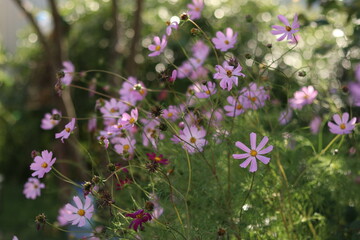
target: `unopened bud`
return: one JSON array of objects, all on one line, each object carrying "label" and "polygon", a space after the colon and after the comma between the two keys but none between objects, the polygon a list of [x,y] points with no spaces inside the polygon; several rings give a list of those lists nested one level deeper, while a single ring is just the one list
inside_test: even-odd
[{"label": "unopened bud", "polygon": [[253,17],[250,15],[246,15],[245,18],[247,22],[252,22],[253,21]]},{"label": "unopened bud", "polygon": [[180,19],[184,21],[187,21],[189,19],[189,15],[187,13],[183,13],[180,15]]}]

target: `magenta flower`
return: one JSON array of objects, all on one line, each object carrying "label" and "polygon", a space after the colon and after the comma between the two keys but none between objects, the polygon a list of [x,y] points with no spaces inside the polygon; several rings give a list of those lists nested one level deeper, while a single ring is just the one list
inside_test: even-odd
[{"label": "magenta flower", "polygon": [[295,13],[294,19],[292,24],[290,25],[289,21],[282,15],[278,15],[278,19],[286,26],[282,26],[274,25],[271,27],[275,29],[270,32],[274,35],[281,35],[277,40],[277,41],[281,41],[285,39],[286,38],[291,41],[296,41],[295,36],[294,34],[299,31],[300,23],[299,25],[297,13],[296,15]]},{"label": "magenta flower", "polygon": [[45,130],[49,130],[55,127],[60,121],[61,120],[56,120],[54,119],[54,115],[58,115],[60,119],[62,117],[61,112],[56,109],[53,109],[52,112],[52,114],[48,113],[47,112],[42,120],[41,124],[41,128]]},{"label": "magenta flower", "polygon": [[216,65],[217,74],[216,72],[214,75],[214,79],[219,79],[221,80],[219,86],[223,89],[227,89],[229,92],[232,88],[233,82],[237,87],[238,85],[238,77],[240,76],[245,77],[245,74],[241,73],[242,68],[239,63],[235,69],[234,70],[234,66],[229,65],[225,60],[222,67],[221,65]]},{"label": "magenta flower", "polygon": [[146,153],[146,154],[148,157],[148,159],[156,163],[166,165],[169,163],[168,159],[163,158],[163,155],[161,154],[157,156],[155,153]]},{"label": "magenta flower", "polygon": [[138,109],[136,108],[132,110],[131,109],[131,113],[130,115],[127,113],[123,113],[121,121],[123,122],[123,125],[128,126],[134,127],[134,125],[138,119]]},{"label": "magenta flower", "polygon": [[40,190],[46,187],[45,186],[45,185],[38,180],[40,179],[34,178],[28,178],[28,181],[25,183],[23,193],[27,199],[35,199],[36,197],[41,195],[41,194]]},{"label": "magenta flower", "polygon": [[190,18],[190,19],[195,20],[195,19],[199,19],[201,17],[201,13],[203,9],[204,5],[203,0],[192,0],[192,4],[188,4],[187,6],[189,9],[188,14],[189,12]]},{"label": "magenta flower", "polygon": [[214,43],[216,49],[220,49],[219,50],[224,52],[228,50],[229,49],[233,48],[237,40],[237,33],[234,34],[233,30],[230,28],[226,28],[226,35],[223,33],[219,31],[216,34],[216,38],[212,38],[212,42]]},{"label": "magenta flower", "polygon": [[68,139],[71,133],[74,131],[75,127],[75,118],[72,118],[72,119],[69,123],[65,125],[65,129],[59,133],[56,133],[55,136],[56,139],[61,138],[61,140],[64,144],[64,139]]},{"label": "magenta flower", "polygon": [[143,209],[141,209],[135,212],[130,214],[126,214],[125,216],[133,218],[134,220],[130,223],[129,228],[133,228],[136,232],[138,229],[139,226],[142,231],[144,227],[143,228],[142,224],[147,222],[151,220],[152,218],[152,217],[149,213],[145,213]]},{"label": "magenta flower", "polygon": [[170,76],[168,80],[170,83],[174,83],[177,77],[177,70],[173,70],[172,73],[171,78]]},{"label": "magenta flower", "polygon": [[30,169],[35,171],[32,175],[33,177],[38,176],[38,178],[44,178],[42,177],[52,169],[51,166],[55,163],[56,159],[57,158],[52,158],[53,154],[53,153],[46,150],[45,150],[41,152],[41,156],[37,156],[34,158],[34,162],[30,165]]},{"label": "magenta flower", "polygon": [[164,50],[167,44],[166,36],[164,35],[160,41],[160,38],[157,36],[155,36],[154,39],[154,44],[151,44],[148,48],[148,49],[153,52],[148,55],[148,56],[152,57],[160,55]]},{"label": "magenta flower", "polygon": [[196,96],[199,98],[208,98],[212,95],[213,95],[217,92],[216,88],[216,84],[212,82],[208,81],[206,84],[202,84],[198,87],[200,88],[198,92],[196,92]]},{"label": "magenta flower", "polygon": [[75,68],[71,61],[64,61],[63,64],[64,69],[61,71],[63,71],[65,75],[61,80],[62,83],[67,86],[70,85],[73,79],[74,71],[75,73]]},{"label": "magenta flower", "polygon": [[328,122],[329,130],[331,133],[336,134],[342,135],[343,134],[350,134],[355,127],[356,119],[356,117],[352,118],[349,122],[349,114],[350,113],[344,112],[341,117],[339,114],[335,114],[333,117],[334,120],[336,124],[335,124],[332,122]]},{"label": "magenta flower", "polygon": [[230,105],[228,105],[224,106],[224,110],[227,112],[226,115],[226,116],[233,117],[238,116],[243,113],[244,113],[247,107],[243,104],[246,104],[247,101],[245,97],[241,95],[236,100],[234,97],[230,96],[227,97],[227,100]]},{"label": "magenta flower", "polygon": [[86,197],[85,203],[84,205],[78,196],[73,196],[73,200],[75,203],[76,207],[70,204],[69,203],[65,205],[67,211],[71,212],[72,213],[68,215],[64,215],[64,217],[67,221],[71,222],[72,225],[77,225],[80,227],[84,226],[86,223],[86,219],[90,220],[93,214],[94,208],[90,198]]},{"label": "magenta flower", "polygon": [[184,149],[188,151],[190,154],[203,151],[203,147],[207,144],[207,142],[205,138],[206,134],[205,130],[201,128],[197,128],[197,127],[193,125],[190,128],[186,125],[179,136],[180,140],[182,141],[182,145]]},{"label": "magenta flower", "polygon": [[269,164],[270,158],[261,155],[271,152],[273,150],[273,146],[271,145],[263,149],[265,145],[266,145],[268,141],[268,137],[265,136],[261,141],[257,147],[256,144],[256,133],[251,132],[253,133],[250,133],[250,143],[251,149],[250,149],[242,143],[238,141],[235,143],[236,147],[237,147],[246,152],[247,153],[241,154],[232,154],[233,158],[238,159],[242,159],[247,158],[244,162],[240,164],[240,167],[245,168],[251,163],[249,171],[253,172],[257,171],[257,163],[256,158],[265,164]]},{"label": "magenta flower", "polygon": [[178,28],[178,23],[175,21],[170,23],[170,21],[167,21],[166,24],[167,24],[166,33],[169,37],[170,36],[172,32],[172,28],[173,29],[177,30]]},{"label": "magenta flower", "polygon": [[294,109],[302,109],[302,107],[313,102],[316,97],[318,93],[314,88],[313,86],[310,86],[306,87],[302,87],[300,91],[296,91],[294,94],[294,98],[289,99],[290,106]]}]

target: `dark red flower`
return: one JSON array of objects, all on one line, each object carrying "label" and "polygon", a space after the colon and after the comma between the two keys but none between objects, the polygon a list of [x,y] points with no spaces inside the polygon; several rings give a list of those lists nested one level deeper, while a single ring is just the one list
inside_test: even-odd
[{"label": "dark red flower", "polygon": [[163,158],[163,156],[161,153],[158,157],[155,153],[148,153],[145,155],[147,155],[149,160],[154,161],[154,162],[159,164],[163,164],[165,165],[169,163],[168,159]]},{"label": "dark red flower", "polygon": [[145,210],[141,209],[135,212],[130,214],[126,214],[125,216],[133,218],[134,220],[130,223],[129,228],[133,228],[137,232],[139,225],[141,230],[143,230],[142,222],[143,223],[145,223],[151,220],[152,218],[150,214],[143,211]]}]

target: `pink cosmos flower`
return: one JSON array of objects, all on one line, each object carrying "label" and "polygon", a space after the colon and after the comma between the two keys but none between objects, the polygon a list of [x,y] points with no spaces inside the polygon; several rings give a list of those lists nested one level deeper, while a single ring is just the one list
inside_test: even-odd
[{"label": "pink cosmos flower", "polygon": [[56,133],[55,136],[56,139],[61,138],[61,140],[64,144],[64,139],[68,139],[71,133],[74,131],[75,127],[75,118],[72,118],[72,119],[69,123],[65,125],[65,129],[59,133]]},{"label": "pink cosmos flower", "polygon": [[270,97],[269,95],[262,85],[258,87],[256,83],[252,82],[251,82],[248,87],[244,87],[239,93],[246,97],[248,103],[244,104],[246,107],[247,108],[253,109],[255,110],[264,106],[267,99],[268,100]]},{"label": "pink cosmos flower", "polygon": [[341,117],[339,114],[335,114],[333,117],[334,120],[336,124],[335,124],[332,122],[328,122],[329,130],[331,133],[336,134],[342,135],[343,134],[350,134],[355,127],[356,119],[356,117],[352,118],[349,122],[349,114],[350,113],[344,112]]},{"label": "pink cosmos flower", "polygon": [[281,125],[285,125],[290,122],[291,118],[292,120],[293,113],[292,109],[289,109],[289,108],[281,112],[279,117],[278,120],[280,124]]},{"label": "pink cosmos flower", "polygon": [[127,110],[128,110],[128,106],[124,103],[121,101],[119,101],[114,98],[113,98],[109,100],[111,101],[105,101],[105,105],[104,106],[100,108],[100,111],[103,115],[103,117],[114,117],[114,118],[118,117],[122,114]]},{"label": "pink cosmos flower", "polygon": [[189,77],[190,79],[194,81],[203,80],[208,78],[208,71],[209,73],[208,69],[207,69],[202,66],[198,67],[196,69],[192,71]]},{"label": "pink cosmos flower", "polygon": [[172,105],[171,104],[168,108],[163,110],[162,118],[163,116],[166,119],[171,119],[172,121],[176,121],[179,117],[180,112],[179,111],[178,107]]},{"label": "pink cosmos flower", "polygon": [[68,224],[68,219],[67,221],[68,216],[72,214],[72,211],[68,210],[67,209],[65,204],[63,207],[59,209],[59,213],[57,219],[58,222],[60,226],[64,226]]},{"label": "pink cosmos flower", "polygon": [[159,202],[159,198],[155,193],[151,193],[149,196],[149,198],[154,205],[154,208],[151,214],[153,218],[154,219],[152,220],[157,219],[163,214],[164,209],[160,206]]},{"label": "pink cosmos flower", "polygon": [[234,97],[230,96],[227,97],[227,100],[230,105],[228,105],[224,106],[224,110],[227,112],[226,115],[226,116],[233,117],[238,116],[243,113],[244,113],[246,109],[246,105],[244,105],[247,101],[245,97],[241,95],[237,98],[239,99],[235,99]]},{"label": "pink cosmos flower", "polygon": [[70,85],[73,79],[74,71],[75,73],[75,68],[71,61],[64,61],[63,64],[64,69],[61,71],[63,71],[65,75],[61,80],[62,83],[67,86]]},{"label": "pink cosmos flower", "polygon": [[122,100],[126,101],[135,106],[137,102],[143,100],[145,97],[147,93],[145,86],[143,82],[139,81],[134,77],[130,76],[127,81],[124,81],[122,87],[119,91]]},{"label": "pink cosmos flower", "polygon": [[23,193],[27,199],[35,199],[36,197],[41,195],[41,194],[40,190],[46,187],[45,186],[45,185],[38,180],[40,179],[34,178],[28,178],[28,181],[25,183]]},{"label": "pink cosmos flower", "polygon": [[240,163],[240,167],[245,168],[251,163],[249,171],[253,172],[257,171],[257,163],[256,158],[265,164],[269,164],[270,158],[261,155],[271,152],[273,150],[273,146],[271,145],[263,149],[265,145],[266,145],[268,141],[268,137],[265,136],[261,141],[257,147],[256,144],[256,133],[251,132],[253,133],[250,133],[250,141],[251,149],[250,149],[241,142],[238,141],[235,143],[236,147],[237,147],[246,152],[247,153],[241,154],[234,154],[232,155],[234,159],[242,159],[246,158],[246,159],[241,165]]},{"label": "pink cosmos flower", "polygon": [[30,169],[35,171],[32,175],[33,177],[38,176],[38,178],[44,178],[42,177],[52,169],[51,166],[55,163],[56,159],[57,158],[52,158],[53,154],[53,153],[46,150],[45,150],[41,152],[41,156],[37,156],[34,158],[34,162],[30,165]]},{"label": "pink cosmos flower", "polygon": [[94,117],[88,120],[88,131],[91,132],[95,132],[97,127],[97,119],[98,118]]},{"label": "pink cosmos flower", "polygon": [[158,36],[155,36],[153,40],[154,40],[154,44],[149,45],[148,49],[153,52],[148,55],[148,56],[152,57],[160,55],[164,50],[167,44],[167,40],[165,35],[164,34],[161,40],[160,39]]},{"label": "pink cosmos flower", "polygon": [[199,19],[201,17],[201,13],[203,9],[204,5],[203,0],[193,0],[192,3],[193,4],[188,4],[187,6],[189,9],[188,14],[189,12],[190,18],[190,19],[195,20],[195,19]]},{"label": "pink cosmos flower", "polygon": [[94,207],[90,198],[86,197],[85,203],[84,205],[78,196],[73,196],[73,200],[75,203],[76,207],[70,204],[69,203],[65,205],[66,209],[67,210],[71,212],[72,213],[68,215],[64,215],[64,217],[67,221],[71,222],[72,225],[78,225],[79,227],[83,227],[86,223],[86,219],[90,220],[93,214],[94,208]]},{"label": "pink cosmos flower", "polygon": [[138,109],[136,108],[132,110],[131,111],[131,115],[130,115],[127,113],[123,113],[121,121],[123,122],[123,125],[128,126],[134,127],[134,125],[138,119]]},{"label": "pink cosmos flower", "polygon": [[302,107],[313,102],[316,97],[318,93],[319,92],[315,90],[313,86],[309,86],[307,87],[302,87],[300,91],[296,91],[294,94],[294,98],[289,99],[290,106],[294,109],[302,109]]},{"label": "pink cosmos flower", "polygon": [[201,84],[199,87],[202,89],[198,89],[201,91],[196,92],[196,96],[199,98],[208,98],[212,95],[213,95],[217,92],[216,88],[216,84],[212,82],[209,81],[205,84]]},{"label": "pink cosmos flower", "polygon": [[235,69],[234,70],[234,66],[229,65],[225,60],[222,67],[221,65],[216,65],[217,74],[216,72],[214,75],[214,79],[219,79],[221,80],[219,86],[223,89],[227,89],[229,92],[232,88],[233,82],[237,87],[238,85],[238,77],[240,76],[245,77],[245,74],[241,73],[242,68],[239,63]]},{"label": "pink cosmos flower", "polygon": [[177,30],[178,28],[178,23],[175,21],[170,23],[170,21],[167,21],[166,24],[167,24],[166,33],[169,37],[170,36],[172,32],[172,28],[173,29]]},{"label": "pink cosmos flower", "polygon": [[199,59],[203,62],[207,57],[210,51],[210,47],[203,42],[204,41],[198,40],[192,47],[192,51],[194,58]]},{"label": "pink cosmos flower", "polygon": [[296,41],[295,36],[294,34],[299,31],[300,23],[299,25],[297,13],[296,15],[295,13],[294,19],[292,24],[290,24],[288,20],[282,15],[278,15],[278,19],[286,26],[283,26],[273,25],[272,28],[275,29],[270,32],[274,35],[281,35],[277,40],[277,41],[281,41],[285,39],[286,38],[291,41]]},{"label": "pink cosmos flower", "polygon": [[310,123],[310,129],[312,134],[317,134],[319,131],[322,121],[321,117],[317,116],[313,118]]},{"label": "pink cosmos flower", "polygon": [[168,80],[170,83],[174,83],[177,77],[177,70],[173,70],[172,73],[171,78],[170,76]]},{"label": "pink cosmos flower", "polygon": [[190,127],[190,128],[186,125],[179,136],[180,140],[182,141],[182,145],[183,149],[187,150],[190,154],[203,151],[203,147],[207,144],[207,142],[205,138],[206,134],[206,131],[202,128],[198,128],[194,125]]},{"label": "pink cosmos flower", "polygon": [[42,120],[41,124],[41,128],[45,130],[49,130],[55,127],[60,121],[61,120],[56,120],[54,119],[54,115],[58,115],[61,118],[62,115],[61,112],[56,109],[53,109],[52,112],[52,114],[48,113],[47,112]]},{"label": "pink cosmos flower", "polygon": [[189,77],[193,71],[194,69],[194,68],[190,62],[188,61],[186,61],[182,63],[183,64],[178,67],[178,75],[177,77],[181,79],[184,78]]},{"label": "pink cosmos flower", "polygon": [[133,218],[134,220],[130,223],[129,228],[133,228],[136,232],[138,229],[139,226],[142,231],[143,229],[143,228],[142,224],[147,222],[151,220],[152,218],[152,217],[149,213],[145,213],[143,209],[141,209],[135,212],[130,214],[126,214],[125,216]]},{"label": "pink cosmos flower", "polygon": [[114,138],[113,141],[114,139],[115,147],[114,145],[115,151],[119,154],[128,154],[132,155],[134,152],[136,141],[135,139],[121,138]]},{"label": "pink cosmos flower", "polygon": [[230,28],[226,28],[226,35],[220,31],[219,30],[216,34],[216,38],[212,38],[212,42],[214,43],[216,49],[219,49],[224,52],[228,50],[229,49],[234,48],[234,46],[237,40],[237,33],[234,34],[233,30]]},{"label": "pink cosmos flower", "polygon": [[160,140],[165,138],[164,134],[162,133],[161,132],[158,127],[159,125],[159,121],[155,120],[150,120],[142,119],[141,123],[142,122],[144,126],[144,129],[142,133],[142,139],[143,145],[147,147],[149,144],[150,143],[155,149],[157,148],[157,144],[159,141]]},{"label": "pink cosmos flower", "polygon": [[20,240],[16,237],[18,236],[13,236],[12,240]]}]

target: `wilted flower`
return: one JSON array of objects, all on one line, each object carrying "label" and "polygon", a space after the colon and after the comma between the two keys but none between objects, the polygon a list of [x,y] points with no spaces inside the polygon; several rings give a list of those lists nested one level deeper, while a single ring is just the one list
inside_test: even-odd
[{"label": "wilted flower", "polygon": [[55,163],[56,159],[57,158],[52,158],[53,154],[53,153],[46,150],[44,150],[43,152],[42,150],[41,156],[37,156],[34,158],[34,162],[30,165],[30,169],[35,171],[32,175],[33,177],[38,176],[38,178],[44,178],[42,177],[52,169],[51,166]]},{"label": "wilted flower", "polygon": [[72,225],[77,225],[80,227],[84,226],[87,220],[85,219],[90,220],[93,214],[94,208],[94,207],[90,198],[86,197],[85,203],[84,205],[78,196],[73,196],[73,200],[75,203],[76,207],[70,204],[66,204],[66,210],[70,211],[72,213],[68,215],[64,215],[64,217],[67,221],[71,222]]},{"label": "wilted flower", "polygon": [[344,112],[341,117],[339,114],[335,114],[333,117],[334,120],[336,124],[335,124],[332,122],[328,122],[329,130],[330,132],[334,134],[338,134],[342,135],[343,134],[350,134],[355,127],[356,119],[356,117],[352,118],[349,122],[349,114],[350,113]]},{"label": "wilted flower", "polygon": [[23,193],[27,199],[35,199],[36,197],[41,195],[41,194],[40,190],[46,187],[45,186],[45,185],[38,180],[40,179],[34,178],[29,178],[27,182],[25,183]]},{"label": "wilted flower", "polygon": [[295,13],[294,19],[292,24],[290,24],[288,20],[282,15],[278,15],[278,19],[286,26],[282,26],[274,25],[271,27],[275,29],[271,31],[272,34],[277,35],[281,35],[277,40],[277,41],[281,41],[285,39],[286,38],[291,41],[296,41],[295,36],[294,34],[299,31],[300,23],[299,25],[297,13],[296,15]]},{"label": "wilted flower", "polygon": [[130,223],[129,228],[133,228],[136,232],[140,226],[141,231],[144,227],[143,228],[142,224],[147,222],[151,220],[152,218],[152,216],[148,213],[147,213],[143,211],[145,210],[141,209],[135,212],[130,214],[126,214],[125,216],[133,218],[134,220]]},{"label": "wilted flower", "polygon": [[246,159],[241,165],[240,163],[240,167],[245,168],[251,163],[249,171],[253,172],[257,171],[257,163],[256,158],[265,164],[269,164],[270,158],[261,155],[271,152],[273,150],[273,146],[271,145],[264,149],[263,149],[265,145],[266,145],[268,141],[268,137],[265,136],[261,141],[257,147],[256,144],[256,133],[251,132],[253,133],[250,133],[250,143],[251,149],[250,149],[241,142],[237,141],[235,144],[237,147],[246,152],[245,154],[232,154],[233,158],[238,159],[242,159],[246,158]]},{"label": "wilted flower", "polygon": [[226,28],[226,35],[220,31],[219,30],[216,34],[216,38],[212,38],[212,42],[214,43],[216,49],[219,49],[224,52],[231,48],[233,48],[237,40],[237,33],[234,34],[233,30],[230,28]]},{"label": "wilted flower", "polygon": [[71,133],[74,131],[75,127],[75,118],[72,118],[72,119],[69,123],[65,125],[65,129],[59,133],[56,133],[55,136],[56,139],[61,138],[61,140],[64,144],[64,139],[68,139]]},{"label": "wilted flower", "polygon": [[42,120],[41,124],[41,128],[45,130],[49,130],[51,129],[59,123],[61,118],[61,112],[56,109],[53,109],[52,112],[52,114],[48,113],[47,112]]},{"label": "wilted flower", "polygon": [[154,44],[149,45],[148,49],[153,52],[148,55],[148,56],[152,57],[160,55],[164,50],[167,44],[166,36],[164,35],[160,41],[160,38],[157,36],[155,36],[154,39]]}]

